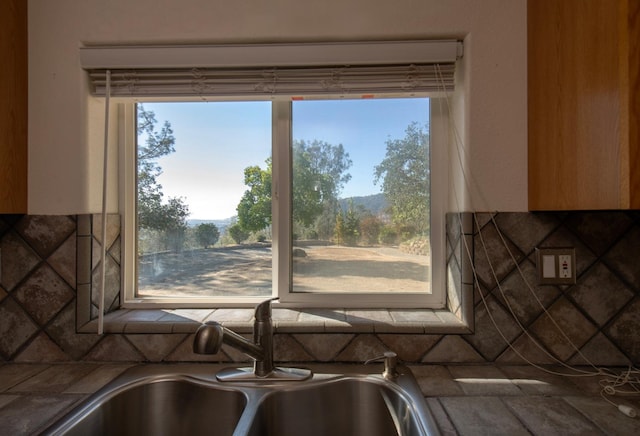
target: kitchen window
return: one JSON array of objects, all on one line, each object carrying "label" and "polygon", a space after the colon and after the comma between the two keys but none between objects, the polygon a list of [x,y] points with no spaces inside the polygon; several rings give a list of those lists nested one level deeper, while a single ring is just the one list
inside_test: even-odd
[{"label": "kitchen window", "polygon": [[[162,78],[174,73],[161,73],[144,83],[156,88],[151,99],[142,92],[130,98],[116,80],[115,88],[120,108],[119,125],[123,231],[123,307],[205,307],[248,306],[272,296],[292,307],[439,308],[444,306],[444,220],[447,173],[446,144],[446,86],[439,65],[432,69],[434,89],[409,89],[416,67],[411,63],[399,76],[405,88],[385,89],[384,73],[396,67],[376,67],[363,73],[372,83],[335,91],[344,69],[328,68],[329,79],[314,79],[308,93],[294,93],[286,86],[298,86],[296,73],[262,70],[259,96],[249,96],[235,88],[223,96],[201,76],[201,70],[190,70],[189,90],[199,87],[199,97],[184,96],[184,82],[175,79],[176,88],[161,89]],[[100,72],[91,76],[97,91],[101,85]],[[122,73],[123,82],[132,83],[133,72]],[[454,72],[450,68],[445,75],[451,80]],[[306,81],[308,70],[302,67],[301,73]],[[272,83],[282,88],[273,92]]]}]

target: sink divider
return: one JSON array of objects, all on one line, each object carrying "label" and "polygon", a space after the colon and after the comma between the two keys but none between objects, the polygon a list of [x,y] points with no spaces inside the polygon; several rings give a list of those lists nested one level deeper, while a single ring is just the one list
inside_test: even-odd
[{"label": "sink divider", "polygon": [[242,413],[234,431],[233,436],[244,436],[248,435],[258,412],[263,398],[269,393],[264,389],[251,387],[250,389],[243,389],[243,391],[248,398],[246,407]]}]

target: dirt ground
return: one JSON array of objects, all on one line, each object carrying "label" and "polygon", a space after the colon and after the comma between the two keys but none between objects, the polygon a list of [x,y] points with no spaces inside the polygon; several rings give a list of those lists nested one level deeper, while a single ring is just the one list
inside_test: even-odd
[{"label": "dirt ground", "polygon": [[[271,248],[267,246],[239,246],[229,248],[201,249],[177,254],[167,253],[144,257],[140,262],[139,295],[144,296],[214,296],[251,295],[266,296],[271,295]],[[409,292],[426,290],[429,277],[429,257],[406,254],[394,248],[384,247],[301,246],[306,257],[294,256],[293,277],[294,291],[302,292],[315,291],[385,292],[392,291]]]}]

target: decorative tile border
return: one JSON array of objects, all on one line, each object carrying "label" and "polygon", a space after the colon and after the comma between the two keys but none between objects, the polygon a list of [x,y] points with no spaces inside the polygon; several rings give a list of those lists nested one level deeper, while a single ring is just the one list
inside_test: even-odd
[{"label": "decorative tile border", "polygon": [[[448,307],[452,307],[450,302],[455,300],[455,309],[406,311],[392,310],[331,310],[329,314],[326,309],[276,310],[275,333],[396,333],[415,334],[434,333],[463,334],[471,332],[469,325],[473,323],[472,288],[472,277],[467,274],[468,283],[462,283],[462,268],[467,268],[470,262],[462,245],[465,240],[472,241],[473,222],[468,214],[449,214],[448,231],[459,235],[450,237],[448,245],[452,252],[451,259],[447,261],[447,267],[450,271],[447,279]],[[105,317],[105,331],[109,333],[172,333],[175,329],[193,332],[204,319],[191,321],[186,311],[173,310],[173,319],[166,318],[165,311],[136,310],[126,311],[119,310],[119,286],[107,286],[106,313],[111,315]],[[82,247],[78,246],[78,254],[91,259],[91,272],[88,265],[81,265],[86,269],[78,273],[84,279],[89,278],[89,287],[78,288],[78,332],[97,332],[97,325],[99,277],[101,264],[100,253],[101,216],[79,216],[83,231]],[[107,256],[107,283],[119,282],[120,265],[115,261],[120,259],[119,230],[120,219],[118,215],[108,215]],[[221,312],[230,309],[218,309],[210,319],[224,320],[228,327],[243,332],[251,332],[252,309],[247,317],[239,316],[237,310],[232,319],[221,318]],[[90,288],[90,298],[85,294]],[[207,311],[192,310],[190,313]],[[139,315],[144,313],[144,320]]]},{"label": "decorative tile border", "polygon": [[[555,363],[555,358],[572,364],[625,365],[640,362],[640,342],[636,334],[640,329],[640,270],[636,265],[640,254],[640,216],[638,212],[606,212],[464,214],[447,216],[448,302],[451,316],[461,325],[473,326],[473,334],[454,334],[429,330],[424,326],[445,315],[439,312],[421,313],[387,311],[377,321],[359,331],[343,332],[338,324],[363,315],[346,311],[334,327],[325,321],[324,329],[299,331],[293,330],[303,313],[276,312],[276,355],[279,360],[307,362],[361,361],[390,348],[396,350],[403,361],[437,363],[474,362],[523,363],[525,358],[538,363]],[[101,243],[91,233],[97,221],[91,216],[52,217],[0,215],[1,270],[0,285],[0,361],[32,362],[37,361],[242,361],[246,358],[227,346],[216,356],[198,356],[191,352],[192,333],[201,319],[172,310],[160,314],[168,323],[154,323],[159,314],[142,310],[130,315],[120,311],[112,312],[114,333],[101,336],[90,333],[76,333],[78,325],[85,329],[92,323],[76,306],[96,310],[89,293],[98,263],[86,257]],[[540,286],[535,283],[534,247],[576,246],[579,279],[574,286]],[[236,320],[238,314],[226,308],[202,314],[202,319],[213,316],[246,333],[247,320]],[[119,265],[119,239],[113,231],[108,238],[110,264]],[[472,247],[477,285],[473,286],[473,265],[464,261],[466,247]],[[117,307],[118,290],[109,290],[109,307]],[[573,348],[558,331],[556,324],[577,347]],[[136,333],[141,327],[155,329],[146,334]],[[523,277],[531,284],[538,301],[533,297]],[[471,310],[465,309],[464,301],[471,301]],[[397,328],[383,331],[375,325]]]}]

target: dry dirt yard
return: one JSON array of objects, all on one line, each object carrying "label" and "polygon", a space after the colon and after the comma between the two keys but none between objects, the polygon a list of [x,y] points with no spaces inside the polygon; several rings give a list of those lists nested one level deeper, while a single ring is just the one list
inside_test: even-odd
[{"label": "dry dirt yard", "polygon": [[406,292],[415,291],[424,291],[429,279],[429,257],[406,254],[394,248],[382,247],[358,247],[324,246],[322,247],[304,247],[307,257],[294,257],[294,289],[301,292],[308,291],[350,291],[377,292],[398,291]]},{"label": "dry dirt yard", "polygon": [[[253,295],[266,296],[271,295],[271,250],[270,246],[249,245],[225,248],[203,249],[180,253],[166,253],[145,257],[140,262],[139,295],[144,296],[240,296]],[[426,256],[411,255],[389,247],[356,247],[299,245],[307,256],[294,258],[293,277],[294,291],[345,291],[380,292],[397,291],[401,292],[424,291],[428,283],[430,257]]]}]

